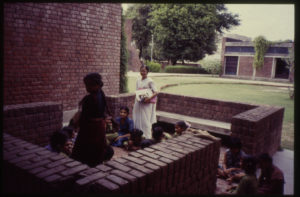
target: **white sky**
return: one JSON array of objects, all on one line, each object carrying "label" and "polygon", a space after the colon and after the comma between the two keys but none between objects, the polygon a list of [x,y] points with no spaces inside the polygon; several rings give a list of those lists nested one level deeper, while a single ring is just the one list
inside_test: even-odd
[{"label": "white sky", "polygon": [[289,39],[294,40],[294,35],[295,31],[294,27],[295,21],[294,4],[226,4],[228,11],[234,14],[238,14],[240,19],[240,25],[231,29],[228,33],[233,34],[237,34],[249,37],[253,39],[260,35],[264,36],[268,40],[273,41],[284,40]]},{"label": "white sky", "polygon": [[253,39],[256,37],[261,35],[265,37],[267,40],[272,41],[284,40],[289,39],[294,40],[294,34],[295,30],[294,27],[295,21],[294,4],[224,4],[232,14],[238,14],[240,19],[240,25],[232,28],[229,32],[224,32],[231,34],[236,34],[249,37]]}]

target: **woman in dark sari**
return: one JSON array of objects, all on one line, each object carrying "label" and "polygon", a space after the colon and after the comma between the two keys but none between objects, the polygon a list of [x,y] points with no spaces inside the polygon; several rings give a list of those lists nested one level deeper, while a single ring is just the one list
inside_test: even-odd
[{"label": "woman in dark sari", "polygon": [[102,90],[103,83],[101,77],[98,73],[91,73],[85,76],[84,81],[88,94],[80,101],[79,105],[81,108],[81,112],[79,122],[79,130],[73,150],[71,157],[74,159],[93,167],[101,163],[105,160],[109,160],[113,155],[113,149],[106,144],[106,140],[105,133],[106,127],[105,112],[107,108],[106,105],[106,101],[104,92]]}]

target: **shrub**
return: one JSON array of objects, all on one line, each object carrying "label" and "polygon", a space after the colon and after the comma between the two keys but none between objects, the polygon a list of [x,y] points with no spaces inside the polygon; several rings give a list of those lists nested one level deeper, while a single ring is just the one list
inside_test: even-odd
[{"label": "shrub", "polygon": [[147,61],[145,62],[148,67],[149,67],[151,73],[152,72],[160,72],[161,68],[161,64],[151,61],[149,61],[145,60]]},{"label": "shrub", "polygon": [[168,73],[192,73],[203,74],[207,74],[206,70],[202,69],[204,68],[191,66],[178,65],[172,66],[173,65],[169,65],[165,67],[165,72]]},{"label": "shrub", "polygon": [[221,62],[218,60],[205,60],[207,61],[202,61],[201,63],[201,67],[209,73],[212,74],[221,74],[222,70],[221,66]]}]

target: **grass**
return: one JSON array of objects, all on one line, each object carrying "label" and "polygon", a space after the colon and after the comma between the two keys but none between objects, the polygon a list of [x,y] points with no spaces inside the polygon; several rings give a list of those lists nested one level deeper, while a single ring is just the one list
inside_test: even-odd
[{"label": "grass", "polygon": [[[155,82],[158,88],[168,84],[178,84],[178,86],[167,87],[161,91],[163,92],[191,96],[228,101],[241,102],[253,104],[260,104],[280,106],[285,107],[282,134],[282,147],[287,149],[294,150],[294,101],[289,98],[288,88],[280,87],[258,85],[242,84],[240,83],[253,83],[253,81],[221,78],[213,77],[185,77],[163,76],[153,77],[152,78]],[[128,84],[129,92],[134,92],[136,79],[135,77],[128,77]]]}]

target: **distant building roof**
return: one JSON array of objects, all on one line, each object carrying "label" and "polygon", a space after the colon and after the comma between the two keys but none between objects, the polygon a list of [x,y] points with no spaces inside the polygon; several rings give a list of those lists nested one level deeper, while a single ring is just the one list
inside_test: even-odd
[{"label": "distant building roof", "polygon": [[236,34],[226,34],[222,37],[224,37],[238,41],[251,41],[251,38],[249,37],[244,36]]}]

